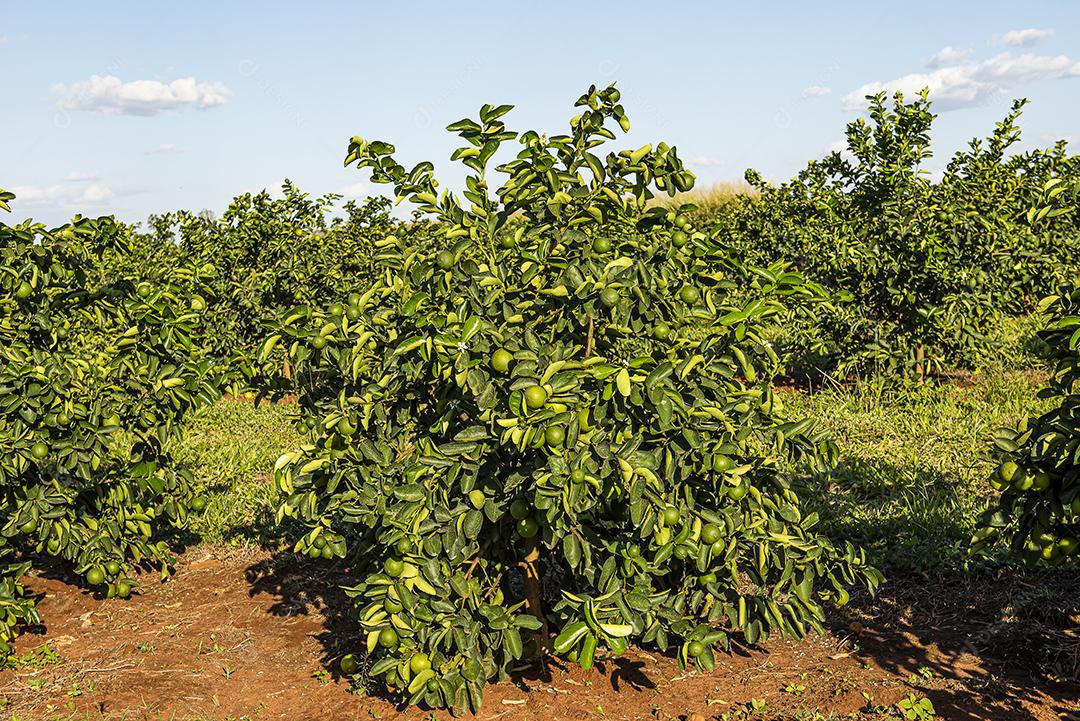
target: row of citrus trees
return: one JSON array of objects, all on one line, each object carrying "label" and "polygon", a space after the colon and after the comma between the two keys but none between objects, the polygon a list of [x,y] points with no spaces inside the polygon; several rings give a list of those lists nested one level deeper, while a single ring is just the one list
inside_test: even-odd
[{"label": "row of citrus trees", "polygon": [[[586,666],[635,642],[671,651],[682,665],[709,669],[734,635],[751,643],[775,633],[798,637],[821,627],[827,603],[844,604],[855,584],[874,590],[882,580],[860,549],[824,537],[800,504],[793,475],[830,468],[839,451],[813,420],[789,417],[770,383],[784,364],[771,340],[777,327],[813,327],[838,310],[835,296],[783,263],[754,264],[687,210],[655,207],[652,198],[690,189],[694,178],[666,143],[612,152],[604,144],[629,125],[616,88],[592,88],[580,98],[567,134],[509,131],[502,120],[510,106],[483,106],[478,117],[449,126],[465,141],[452,155],[468,169],[463,196],[438,192],[431,163],[402,167],[388,143],[353,138],[346,161],[367,169],[433,222],[395,223],[380,204],[354,208],[347,221],[319,225],[326,206],[289,191],[281,202],[262,196],[240,198],[221,221],[188,216],[161,220],[152,235],[135,236],[108,219],[76,222],[52,231],[30,224],[0,228],[0,436],[4,443],[0,516],[6,545],[0,596],[8,636],[35,613],[18,585],[28,559],[56,556],[109,596],[131,594],[137,566],[169,567],[162,531],[205,504],[168,451],[189,411],[215,398],[241,356],[264,394],[294,396],[305,443],[275,464],[282,516],[298,517],[308,529],[295,548],[314,556],[349,559],[362,581],[350,590],[365,643],[340,661],[343,672],[378,678],[412,702],[461,711],[479,708],[485,682],[503,677],[523,658],[546,652]],[[1001,437],[1000,506],[988,518],[988,534],[1015,536],[1018,549],[1053,563],[1076,552],[1075,474],[1071,385],[1076,359],[1072,294],[1059,298],[1048,340],[1061,356],[1052,391],[1063,396],[1060,410]],[[1042,183],[1036,190],[1034,220],[1068,216],[1065,195]],[[305,267],[285,243],[290,236],[313,253],[348,246],[350,258],[313,257]],[[268,336],[258,329],[260,313],[282,306]],[[131,260],[171,258],[170,272]],[[261,269],[255,277],[234,274],[248,262]],[[161,245],[179,223],[179,245]],[[221,242],[224,263],[207,249]],[[254,356],[244,352],[263,333]]]},{"label": "row of citrus trees", "polygon": [[870,98],[869,114],[847,127],[846,148],[811,163],[792,180],[774,187],[750,170],[746,177],[757,190],[712,214],[715,238],[749,262],[761,264],[784,259],[848,302],[838,303],[812,323],[789,329],[784,340],[812,368],[842,374],[872,371],[921,375],[944,368],[975,367],[996,353],[997,327],[1006,319],[1032,311],[1037,302],[1080,268],[1080,216],[1070,211],[1080,187],[1080,157],[1067,153],[1064,141],[1052,148],[1018,152],[1020,115],[1024,102],[1018,102],[987,139],[978,139],[951,158],[940,178],[932,178],[924,163],[932,155],[930,134],[934,117],[925,91],[912,101],[880,95]]},{"label": "row of citrus trees", "polygon": [[[195,342],[206,306],[201,296],[177,292],[169,285],[94,282],[104,254],[121,251],[126,233],[110,219],[78,219],[53,231],[28,221],[17,226],[0,225],[0,553],[0,656],[5,656],[19,624],[36,620],[36,614],[19,583],[28,566],[26,552],[61,561],[104,595],[127,597],[136,586],[135,571],[142,565],[166,569],[171,556],[160,532],[171,524],[179,524],[206,502],[194,493],[190,473],[173,463],[168,450],[188,412],[218,397],[217,365],[205,358]],[[0,208],[7,210],[13,195],[0,190]]]}]

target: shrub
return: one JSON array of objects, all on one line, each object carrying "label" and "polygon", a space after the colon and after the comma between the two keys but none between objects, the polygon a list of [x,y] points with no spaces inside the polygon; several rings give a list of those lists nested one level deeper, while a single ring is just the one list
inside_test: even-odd
[{"label": "shrub", "polygon": [[846,148],[811,163],[791,181],[774,187],[750,170],[746,178],[759,190],[759,197],[731,206],[714,232],[720,242],[741,251],[750,262],[772,262],[783,257],[831,291],[851,300],[824,314],[791,341],[795,349],[819,354],[818,367],[844,374],[874,369],[917,376],[946,367],[971,367],[993,356],[995,330],[1004,315],[1025,312],[1077,263],[1076,218],[1032,215],[1031,208],[1040,204],[1040,188],[1054,177],[1076,177],[1076,158],[1066,155],[1064,143],[1047,150],[1011,153],[1020,136],[1018,121],[1024,102],[1020,100],[987,140],[972,140],[968,150],[954,155],[940,180],[932,180],[922,165],[932,155],[930,134],[934,117],[925,91],[910,103],[897,93],[890,104],[884,94],[870,97],[869,117],[848,124]]},{"label": "shrub", "polygon": [[1075,386],[1080,376],[1080,289],[1067,283],[1053,296],[1043,301],[1049,324],[1040,334],[1055,369],[1048,386],[1041,391],[1042,397],[1058,399],[1060,403],[1043,415],[1025,420],[1016,428],[1000,428],[994,435],[994,457],[998,463],[989,482],[1000,494],[983,518],[982,527],[973,539],[977,547],[984,547],[1001,538],[1008,542],[1011,551],[1029,563],[1055,565],[1075,557],[1080,551],[1080,475],[1077,455],[1080,445],[1077,436],[1080,429],[1080,394]]},{"label": "shrub", "polygon": [[[509,132],[501,119],[512,107],[484,105],[477,121],[466,119],[448,126],[467,142],[452,155],[469,169],[464,199],[438,190],[431,163],[402,168],[388,143],[353,138],[348,158],[437,220],[431,244],[408,243],[393,235],[376,242],[374,283],[350,297],[347,309],[301,307],[283,315],[261,355],[283,346],[296,372],[292,382],[277,378],[277,394],[295,391],[309,443],[279,459],[274,476],[285,497],[278,515],[299,517],[310,527],[296,549],[317,556],[350,558],[364,579],[350,590],[371,659],[369,671],[413,702],[462,711],[479,708],[485,681],[504,678],[520,659],[551,645],[552,652],[588,668],[602,649],[618,654],[634,641],[675,653],[680,664],[709,669],[734,632],[751,644],[774,632],[798,637],[822,624],[822,602],[846,602],[849,583],[877,586],[881,576],[849,544],[835,545],[815,531],[816,516],[803,514],[781,462],[822,467],[836,452],[811,419],[786,419],[769,383],[779,364],[760,329],[797,308],[811,310],[825,299],[819,288],[781,266],[754,268],[720,261],[683,212],[647,206],[654,189],[667,193],[689,190],[694,178],[667,144],[599,155],[602,144],[629,126],[616,88],[593,88],[580,98],[567,135]],[[505,143],[517,138],[518,154],[495,168],[507,179],[491,187],[488,167]],[[351,655],[341,669],[356,671]]]},{"label": "shrub", "polygon": [[[112,219],[78,219],[52,231],[30,221],[14,227],[0,224],[0,442],[6,450],[0,460],[0,533],[8,542],[59,558],[108,595],[126,596],[133,591],[132,567],[145,562],[161,566],[163,574],[171,556],[156,533],[167,523],[181,524],[192,508],[198,509],[203,501],[193,497],[190,473],[170,462],[169,445],[179,434],[181,420],[192,409],[217,397],[213,365],[193,352],[193,342],[206,304],[199,296],[179,297],[168,286],[120,281],[100,286],[89,281],[99,275],[102,252],[121,249],[125,233]],[[9,565],[5,551],[4,581],[0,583],[0,603],[10,622],[32,618],[17,583],[26,564]]]}]

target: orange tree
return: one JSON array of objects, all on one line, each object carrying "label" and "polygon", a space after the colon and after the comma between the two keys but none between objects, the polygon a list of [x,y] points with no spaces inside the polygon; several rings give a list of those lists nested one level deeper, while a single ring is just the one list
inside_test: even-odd
[{"label": "orange tree", "polygon": [[996,467],[990,479],[991,486],[1000,494],[985,515],[974,540],[977,546],[985,546],[1001,538],[1007,541],[1012,552],[1027,562],[1039,565],[1055,565],[1075,558],[1080,552],[1080,469],[1077,459],[1080,448],[1077,431],[1080,426],[1080,394],[1076,391],[1080,376],[1080,287],[1066,283],[1057,294],[1044,302],[1049,318],[1048,326],[1040,334],[1056,367],[1041,396],[1058,399],[1057,405],[1041,416],[1027,419],[1016,428],[999,429],[994,436]]},{"label": "orange tree", "polygon": [[[207,304],[198,296],[179,296],[167,285],[119,281],[103,285],[89,281],[98,275],[101,255],[121,248],[125,234],[111,218],[78,219],[53,231],[31,221],[15,226],[0,225],[0,444],[0,529],[6,548],[22,546],[61,559],[106,595],[128,596],[135,586],[130,574],[136,564],[151,563],[165,568],[170,560],[167,547],[155,534],[165,524],[183,522],[191,509],[200,510],[205,501],[193,494],[190,473],[171,462],[168,447],[179,433],[181,420],[192,409],[217,397],[213,364],[197,357],[193,341]],[[4,568],[0,591],[0,624],[9,626],[31,617],[17,585],[25,564]],[[12,194],[2,196],[5,210]]]},{"label": "orange tree", "polygon": [[1066,279],[1080,257],[1075,218],[1056,215],[1035,217],[1028,211],[1039,202],[1042,186],[1056,177],[1076,177],[1080,168],[1061,143],[1052,149],[1014,152],[1020,137],[1018,122],[1024,102],[1019,100],[988,138],[973,140],[966,151],[954,154],[939,181],[931,179],[923,165],[932,154],[930,134],[935,116],[925,92],[909,102],[899,93],[889,102],[884,93],[869,98],[869,117],[848,124],[845,150],[814,161],[789,182],[773,187],[752,170],[746,175],[760,195],[743,199],[721,214],[714,235],[724,247],[738,250],[749,262],[764,263],[784,258],[834,293],[848,299],[793,333],[792,343],[823,355],[813,361],[842,372],[878,369],[920,374],[939,368],[976,365],[994,351],[993,330],[1003,317],[1031,310],[1032,302]]},{"label": "orange tree", "polygon": [[[283,315],[262,354],[284,348],[296,371],[276,392],[296,392],[309,443],[277,461],[274,478],[285,497],[279,515],[300,517],[310,528],[296,548],[312,555],[349,557],[365,576],[350,590],[366,640],[366,667],[352,654],[340,660],[344,673],[364,670],[417,703],[463,711],[479,708],[485,681],[503,678],[519,659],[547,650],[589,668],[600,652],[620,653],[633,641],[675,653],[680,664],[709,669],[734,632],[751,644],[774,632],[798,637],[822,624],[824,601],[845,602],[853,582],[875,588],[881,578],[858,549],[820,536],[781,468],[792,462],[821,468],[836,450],[811,419],[786,419],[769,383],[779,361],[760,333],[764,324],[824,301],[821,290],[783,267],[755,268],[705,259],[715,256],[684,213],[646,207],[654,191],[687,190],[694,179],[666,143],[601,155],[600,146],[629,124],[614,86],[583,94],[567,135],[510,132],[501,119],[512,107],[484,105],[478,117],[450,125],[467,143],[452,154],[470,170],[463,199],[438,189],[430,162],[406,169],[395,161],[391,144],[353,138],[346,163],[355,163],[438,220],[429,244],[408,243],[393,235],[376,242],[374,282],[340,308],[300,307]],[[515,138],[518,153],[496,168],[506,179],[489,187],[489,162]]]}]

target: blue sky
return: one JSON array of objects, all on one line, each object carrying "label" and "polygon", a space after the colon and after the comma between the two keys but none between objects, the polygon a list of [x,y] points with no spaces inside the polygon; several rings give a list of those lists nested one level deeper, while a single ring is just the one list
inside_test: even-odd
[{"label": "blue sky", "polygon": [[619,146],[663,140],[675,145],[703,183],[740,179],[747,166],[783,180],[842,140],[844,124],[859,115],[859,99],[865,90],[932,84],[941,114],[934,133],[938,164],[974,135],[987,135],[1015,96],[1033,100],[1022,120],[1027,145],[1047,145],[1060,137],[1080,139],[1080,2],[743,3],[569,2],[446,3],[244,2],[0,2],[0,67],[5,68],[0,119],[0,186],[18,192],[14,216],[58,223],[74,214],[114,213],[129,222],[175,208],[223,210],[233,196],[291,179],[308,192],[362,195],[373,190],[358,171],[341,167],[347,141],[353,134],[394,142],[405,165],[431,158],[454,186],[448,158],[456,140],[442,128],[488,102],[514,104],[510,128],[562,132],[574,100],[590,84],[617,81],[634,128]]}]

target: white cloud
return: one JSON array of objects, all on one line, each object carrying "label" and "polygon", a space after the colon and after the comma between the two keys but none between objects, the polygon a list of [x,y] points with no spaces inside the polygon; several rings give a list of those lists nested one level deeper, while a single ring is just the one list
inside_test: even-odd
[{"label": "white cloud", "polygon": [[959,50],[951,46],[946,46],[929,58],[925,64],[927,68],[936,69],[959,64],[968,59],[972,53],[971,49]]},{"label": "white cloud", "polygon": [[831,93],[832,89],[828,87],[820,85],[810,85],[802,89],[801,96],[804,99],[824,96]]},{"label": "white cloud", "polygon": [[830,143],[826,147],[826,154],[830,154],[836,152],[842,152],[848,150],[848,145],[846,140],[840,139],[842,140],[836,140]]},{"label": "white cloud", "polygon": [[1052,28],[1029,28],[1020,30],[1012,30],[995,37],[995,40],[998,44],[1015,47],[1033,45],[1043,40],[1053,37],[1057,32]]},{"label": "white cloud", "polygon": [[725,159],[702,155],[690,160],[688,164],[695,166],[706,168],[723,167],[727,164]]},{"label": "white cloud", "polygon": [[97,206],[114,196],[112,189],[106,185],[95,183],[77,186],[69,184],[46,186],[15,186],[10,189],[16,196],[16,202],[20,205],[42,205],[67,207],[78,206]]},{"label": "white cloud", "polygon": [[174,143],[165,143],[145,152],[148,155],[163,155],[178,154],[182,152]]},{"label": "white cloud", "polygon": [[64,178],[65,181],[75,183],[92,182],[100,180],[100,176],[95,173],[90,173],[74,171],[70,171]]},{"label": "white cloud", "polygon": [[1080,63],[1064,55],[1049,56],[1028,54],[1015,55],[1007,51],[982,61],[970,60],[924,73],[914,73],[888,81],[867,83],[843,97],[843,105],[846,110],[858,110],[866,107],[865,96],[884,91],[890,94],[898,90],[911,97],[925,87],[929,87],[931,97],[937,110],[947,110],[977,105],[994,96],[1009,93],[1028,84],[1043,80],[1080,77]]},{"label": "white cloud", "polygon": [[106,114],[119,114],[141,116],[151,116],[167,111],[189,108],[206,109],[222,105],[230,98],[231,92],[221,83],[199,83],[192,77],[178,79],[168,83],[152,80],[138,80],[126,82],[115,76],[92,75],[89,80],[68,85],[55,83],[51,89],[62,109],[76,111],[94,111]]},{"label": "white cloud", "polygon": [[367,197],[372,194],[372,189],[369,183],[361,181],[338,189],[336,193],[347,199],[358,199]]}]

